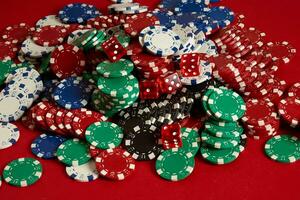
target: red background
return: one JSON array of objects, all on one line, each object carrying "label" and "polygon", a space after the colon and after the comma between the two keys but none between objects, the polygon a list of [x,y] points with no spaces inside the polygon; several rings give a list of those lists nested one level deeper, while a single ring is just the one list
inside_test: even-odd
[{"label": "red background", "polygon": [[[56,199],[132,199],[170,199],[174,200],[186,198],[190,200],[197,199],[291,199],[299,199],[300,162],[293,164],[281,164],[270,160],[265,156],[263,151],[264,141],[255,141],[250,138],[246,150],[234,163],[223,166],[216,166],[205,163],[198,155],[193,174],[185,180],[173,183],[162,179],[155,173],[154,161],[138,163],[135,173],[125,181],[119,182],[113,182],[102,179],[89,183],[79,183],[67,177],[64,166],[57,161],[41,160],[43,167],[43,176],[36,184],[26,188],[15,188],[3,182],[0,188],[0,200],[23,198],[21,199],[41,199],[45,200]],[[289,41],[300,51],[300,11],[299,13],[300,2],[293,0],[284,1],[280,0],[229,0],[222,3],[238,13],[243,13],[246,17],[246,24],[257,28],[266,32],[271,41]],[[51,14],[56,14],[59,9],[73,0],[52,0],[48,1],[28,0],[24,1],[16,0],[2,0],[0,4],[0,29],[15,23],[23,22],[34,23],[42,17]],[[8,149],[0,150],[0,171],[2,171],[6,163],[19,157],[34,157],[30,152],[30,143],[37,136],[39,132],[30,132],[19,125],[21,133],[20,139],[16,145]],[[290,64],[280,68],[279,76],[288,82],[289,84],[300,80],[300,58],[299,54]],[[94,4],[103,11],[110,2],[106,0],[90,0],[84,2]],[[146,5],[155,6],[159,0],[138,1]],[[285,133],[292,130],[285,129]]]}]

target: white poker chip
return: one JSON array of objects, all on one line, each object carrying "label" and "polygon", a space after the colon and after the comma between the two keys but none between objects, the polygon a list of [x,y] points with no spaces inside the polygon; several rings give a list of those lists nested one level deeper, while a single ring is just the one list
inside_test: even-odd
[{"label": "white poker chip", "polygon": [[30,38],[27,38],[22,44],[21,49],[23,53],[27,56],[34,58],[40,58],[45,55],[49,54],[51,52],[56,48],[54,47],[45,47],[38,45]]},{"label": "white poker chip", "polygon": [[39,78],[40,77],[40,73],[34,69],[29,67],[21,67],[23,68],[18,68],[11,72],[7,77],[5,81],[5,83],[8,83],[16,77],[21,76],[26,78],[35,79]]},{"label": "white poker chip", "polygon": [[112,4],[108,6],[108,9],[113,9],[115,11],[124,11],[137,9],[141,6],[140,5],[139,3],[120,3],[122,4],[116,3],[118,4]]},{"label": "white poker chip", "polygon": [[201,69],[202,67],[201,75],[197,76],[189,77],[181,77],[181,81],[183,85],[196,85],[204,82],[211,79],[212,73],[212,66],[209,62],[205,61],[200,61]]},{"label": "white poker chip", "polygon": [[157,55],[162,56],[167,56],[175,54],[179,49],[181,42],[180,43],[180,38],[176,33],[164,26],[151,26],[148,32],[145,34],[144,39],[144,45],[148,51]]},{"label": "white poker chip", "polygon": [[203,53],[208,55],[209,56],[213,56],[218,55],[217,48],[215,44],[212,40],[206,40],[202,45],[198,52],[199,53]]},{"label": "white poker chip", "polygon": [[195,36],[192,29],[188,26],[177,24],[173,25],[173,26],[169,28],[178,35],[180,39],[181,44],[179,50],[174,54],[176,55],[180,55],[188,52],[189,50],[194,48],[195,44]]},{"label": "white poker chip", "polygon": [[0,122],[0,149],[4,149],[10,147],[15,144],[18,140],[20,135],[19,129],[13,124],[5,122]]},{"label": "white poker chip", "polygon": [[90,182],[95,180],[99,178],[99,174],[96,168],[96,166],[95,161],[92,161],[92,160],[84,164],[77,166],[66,166],[66,173],[67,173],[69,177],[80,182]]},{"label": "white poker chip", "polygon": [[148,6],[140,6],[139,8],[130,10],[123,11],[123,14],[136,14],[143,13],[148,11]]},{"label": "white poker chip", "polygon": [[60,20],[56,15],[48,15],[37,21],[36,26],[36,28],[40,28],[46,26],[66,26],[66,24],[63,24]]}]

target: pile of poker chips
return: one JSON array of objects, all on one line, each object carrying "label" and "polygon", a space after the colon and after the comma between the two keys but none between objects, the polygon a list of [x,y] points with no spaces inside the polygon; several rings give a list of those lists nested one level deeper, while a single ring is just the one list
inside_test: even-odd
[{"label": "pile of poker chips", "polygon": [[[31,105],[35,100],[33,107],[27,106],[19,113],[29,109],[22,119],[23,123],[30,129],[38,127],[47,133],[39,136],[33,141],[31,148],[34,155],[47,159],[57,157],[59,161],[66,165],[66,173],[75,180],[85,182],[96,180],[100,175],[112,180],[124,180],[135,170],[135,160],[149,160],[156,159],[156,171],[164,179],[175,181],[182,180],[191,174],[194,168],[195,155],[199,149],[203,158],[213,164],[227,164],[236,159],[246,144],[246,138],[237,120],[243,116],[244,104],[233,89],[246,99],[246,107],[261,101],[266,101],[266,105],[278,104],[280,116],[293,127],[298,126],[299,116],[299,84],[290,87],[287,98],[280,100],[286,88],[285,82],[275,77],[275,73],[281,65],[289,62],[296,52],[288,42],[265,42],[265,34],[252,27],[248,28],[243,24],[244,16],[240,15],[234,19],[234,14],[229,8],[211,5],[209,1],[203,1],[164,0],[159,4],[159,8],[149,12],[146,6],[122,0],[108,7],[110,15],[103,15],[92,5],[76,3],[67,5],[57,15],[49,15],[37,21],[36,30],[25,23],[9,26],[4,30],[0,56],[3,73],[0,79],[10,85],[11,75],[15,70],[31,72],[15,76],[22,80],[28,80],[25,84],[27,98],[33,98]],[[177,71],[184,86],[173,94],[160,95],[159,99],[149,100],[137,99],[139,92],[138,82],[147,79],[153,80],[169,71]],[[15,186],[25,186],[35,183],[41,176],[42,170],[39,161],[29,158],[21,158],[6,165],[3,174],[5,181]],[[283,136],[272,137],[265,147],[266,153],[271,159],[283,162],[296,162],[299,158],[299,146],[297,137]],[[247,111],[242,120],[246,133],[256,139],[278,133],[279,123],[278,117],[264,112],[263,120],[253,121],[253,114]],[[182,123],[181,136],[183,147],[163,150],[160,139],[160,129],[164,124]],[[196,77],[184,77],[177,68],[183,55],[190,53],[203,53],[200,64],[204,70]],[[12,146],[19,139],[19,129],[10,123],[1,121],[1,149]],[[116,62],[108,61],[110,58],[103,48],[103,44],[113,37],[125,48],[125,57]],[[229,96],[236,101],[240,109],[237,115],[224,115],[227,103],[225,99],[214,102],[219,95]],[[21,172],[14,168],[26,166],[34,171],[33,176],[27,171]],[[233,145],[224,148],[217,143],[222,140]],[[31,68],[35,68],[42,76],[44,87],[40,84],[39,76]],[[12,114],[11,122],[17,120],[23,114]],[[116,124],[106,121],[106,117],[111,117]],[[200,119],[200,123],[192,121],[195,117]],[[269,129],[264,120],[271,121]],[[13,93],[23,94],[10,87]],[[212,143],[206,138],[217,138]],[[200,137],[197,132],[201,133],[202,143],[200,148]],[[292,148],[288,153],[286,147]],[[35,77],[29,77],[33,73]],[[8,109],[4,107],[2,112]],[[257,127],[255,123],[262,125]],[[75,137],[70,139],[64,137]]]}]

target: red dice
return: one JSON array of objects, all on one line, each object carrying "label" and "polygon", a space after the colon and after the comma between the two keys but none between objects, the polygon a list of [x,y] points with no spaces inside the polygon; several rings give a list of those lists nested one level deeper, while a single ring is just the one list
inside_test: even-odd
[{"label": "red dice", "polygon": [[145,80],[140,82],[140,98],[143,99],[157,99],[160,95],[160,91],[158,83],[154,80]]},{"label": "red dice", "polygon": [[112,62],[115,62],[119,60],[125,55],[126,55],[126,51],[125,49],[118,40],[115,36],[113,36],[107,40],[102,44],[102,48],[105,53]]},{"label": "red dice", "polygon": [[182,85],[179,76],[177,72],[168,72],[162,75],[157,78],[157,81],[159,84],[160,89],[161,93],[168,94],[176,93],[176,91],[182,87]]},{"label": "red dice", "polygon": [[201,68],[200,61],[201,55],[198,53],[188,53],[190,54],[185,54],[181,56],[180,69],[182,76],[185,77],[199,76],[201,73]]},{"label": "red dice", "polygon": [[179,148],[182,147],[181,132],[181,127],[179,123],[174,123],[176,124],[164,125],[161,129],[161,135],[163,147],[165,149]]}]

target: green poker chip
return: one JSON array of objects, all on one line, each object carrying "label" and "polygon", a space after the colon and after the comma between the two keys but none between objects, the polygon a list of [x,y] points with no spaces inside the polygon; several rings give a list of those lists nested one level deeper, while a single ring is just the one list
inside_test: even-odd
[{"label": "green poker chip", "polygon": [[265,154],[273,160],[284,163],[292,163],[300,159],[300,143],[298,138],[294,136],[288,135],[277,135],[267,141],[265,145]]},{"label": "green poker chip", "polygon": [[74,165],[72,166],[76,166],[84,164],[88,162],[91,158],[90,154],[89,153],[89,145],[86,143],[78,139],[70,139],[66,141],[59,146],[56,153],[59,160],[60,161],[65,164],[69,166]]},{"label": "green poker chip", "polygon": [[235,147],[227,149],[219,149],[211,148],[208,146],[204,144],[203,144],[200,149],[201,154],[203,158],[207,161],[211,163],[220,165],[227,164],[228,164],[236,160],[240,154],[244,149],[245,148],[241,145],[238,145]]},{"label": "green poker chip", "polygon": [[172,149],[164,151],[157,159],[156,162],[156,171],[158,175],[165,179],[173,181],[177,181],[182,180],[189,176],[192,172],[195,164],[193,155],[181,149]]},{"label": "green poker chip", "polygon": [[105,33],[100,30],[98,30],[97,34],[83,46],[84,50],[86,51],[97,46],[98,45],[103,45],[101,44],[105,41],[106,37]]},{"label": "green poker chip", "polygon": [[211,135],[207,132],[205,131],[203,131],[201,135],[201,141],[202,141],[208,145],[214,148],[219,149],[225,149],[232,148],[236,146],[240,143],[240,139],[239,137],[234,139],[225,138],[221,138],[215,137]]},{"label": "green poker chip", "polygon": [[202,106],[203,108],[210,117],[214,117],[213,116],[208,106],[208,102],[209,96],[213,93],[216,88],[215,88],[212,86],[208,87],[208,88],[204,94],[202,98]]},{"label": "green poker chip", "polygon": [[102,76],[109,78],[111,77],[112,78],[120,77],[129,75],[133,70],[134,69],[134,65],[130,60],[124,59],[120,59],[119,61],[111,63],[112,62],[106,61],[99,63],[96,69]]},{"label": "green poker chip", "polygon": [[209,122],[218,126],[223,127],[237,127],[239,126],[239,122],[237,121],[230,122],[228,121],[217,120],[210,118],[206,121]]},{"label": "green poker chip", "polygon": [[228,138],[233,138],[233,139],[238,137],[242,134],[244,130],[242,126],[239,126],[239,125],[235,127],[233,126],[219,126],[209,122],[206,122],[205,124],[205,128],[209,133],[211,135],[215,137]]},{"label": "green poker chip", "polygon": [[5,81],[7,77],[11,72],[17,68],[17,66],[10,60],[0,60],[0,84],[3,84]]},{"label": "green poker chip", "polygon": [[184,150],[185,152],[190,153],[194,156],[195,156],[198,151],[200,147],[200,137],[197,131],[193,129],[189,128],[181,128],[181,132],[182,146],[180,149]]},{"label": "green poker chip", "polygon": [[101,149],[109,149],[114,148],[120,145],[122,141],[123,137],[123,131],[121,127],[111,122],[96,122],[92,124],[86,129],[85,136],[87,141],[92,145],[97,147]]},{"label": "green poker chip", "polygon": [[6,165],[3,171],[3,177],[6,182],[12,185],[21,187],[25,187],[33,184],[39,180],[41,178],[42,174],[42,167],[39,161],[32,158],[20,158],[10,162],[10,163]]},{"label": "green poker chip", "polygon": [[86,45],[89,41],[93,39],[93,37],[95,37],[98,32],[96,29],[92,29],[88,31],[83,34],[78,38],[74,41],[73,42],[72,44],[81,48],[82,47]]},{"label": "green poker chip", "polygon": [[236,121],[241,118],[244,114],[246,110],[245,102],[241,96],[235,92],[231,90],[225,89],[220,89],[220,88],[216,90],[209,96],[208,101],[208,106],[213,115],[218,119],[224,120],[227,121]]},{"label": "green poker chip", "polygon": [[113,97],[121,97],[125,98],[129,96],[128,93],[131,93],[134,89],[135,88],[139,88],[138,81],[133,75],[128,75],[130,76],[126,76],[115,78],[111,78],[99,77],[98,82],[97,84],[99,89],[104,93],[109,95]]}]

